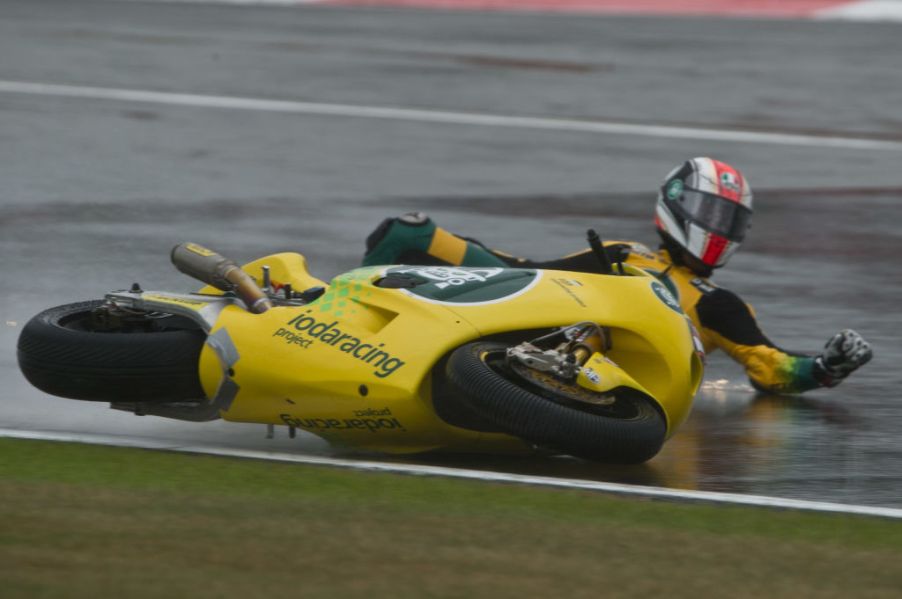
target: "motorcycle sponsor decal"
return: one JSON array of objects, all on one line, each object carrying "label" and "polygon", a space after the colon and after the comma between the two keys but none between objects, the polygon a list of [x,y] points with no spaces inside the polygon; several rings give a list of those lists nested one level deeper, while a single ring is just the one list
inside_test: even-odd
[{"label": "motorcycle sponsor decal", "polygon": [[390,416],[392,413],[390,409],[387,407],[380,410],[379,409],[369,408],[362,410],[355,410],[353,413],[355,417],[380,416]]},{"label": "motorcycle sponsor decal", "polygon": [[536,270],[493,267],[413,266],[397,266],[384,270],[384,277],[395,272],[414,276],[421,281],[412,287],[398,290],[431,303],[447,305],[483,305],[507,301],[524,293],[537,284],[541,277],[541,272]]},{"label": "motorcycle sponsor decal", "polygon": [[595,370],[590,367],[584,367],[582,370],[586,377],[589,381],[596,385],[600,384],[601,379],[599,375]]},{"label": "motorcycle sponsor decal", "polygon": [[304,337],[300,335],[295,334],[282,326],[273,336],[285,338],[286,343],[298,346],[305,349],[309,348],[313,344],[313,339]]},{"label": "motorcycle sponsor decal", "polygon": [[582,300],[570,287],[580,287],[583,285],[577,281],[570,279],[562,279],[556,278],[551,280],[557,285],[572,299],[579,305],[584,308],[587,307],[585,303]]},{"label": "motorcycle sponsor decal", "polygon": [[657,281],[653,281],[651,284],[651,288],[662,302],[675,311],[682,314],[682,310],[678,301],[674,297],[666,288],[664,285]]},{"label": "motorcycle sponsor decal", "polygon": [[380,378],[386,378],[405,365],[404,361],[394,356],[384,348],[384,342],[376,345],[364,342],[359,338],[345,332],[338,326],[338,319],[331,322],[320,321],[312,314],[313,310],[309,309],[287,322],[285,327],[281,327],[273,333],[273,336],[283,338],[286,343],[305,349],[312,347],[317,341],[325,344],[360,361],[376,367],[372,374]]},{"label": "motorcycle sponsor decal", "polygon": [[660,271],[648,268],[642,268],[648,273],[655,277],[659,281],[665,285],[668,292],[675,298],[679,298],[680,296],[679,292],[676,286],[669,276],[666,273],[666,271]]},{"label": "motorcycle sponsor decal", "polygon": [[204,257],[214,256],[215,252],[196,244],[192,243],[186,243],[183,247],[191,252]]},{"label": "motorcycle sponsor decal", "polygon": [[369,417],[347,418],[340,419],[336,418],[300,418],[282,413],[280,418],[284,424],[316,433],[323,432],[353,430],[367,430],[371,433],[390,431],[407,432],[405,428],[396,417]]},{"label": "motorcycle sponsor decal", "polygon": [[699,357],[703,364],[706,363],[706,354],[700,334],[692,321],[689,317],[686,317],[686,321],[688,325],[693,344],[694,350]]},{"label": "motorcycle sponsor decal", "polygon": [[149,293],[145,293],[142,298],[147,301],[153,301],[181,305],[195,309],[199,309],[210,304],[207,301],[197,300],[189,298],[155,294]]},{"label": "motorcycle sponsor decal", "polygon": [[335,317],[341,317],[345,314],[355,314],[359,310],[369,310],[366,306],[357,301],[372,295],[372,289],[369,284],[371,280],[382,272],[383,267],[377,267],[359,268],[335,277],[330,283],[323,294],[309,305],[316,305],[320,313],[328,313]]},{"label": "motorcycle sponsor decal", "polygon": [[707,294],[711,293],[716,290],[716,287],[708,281],[704,279],[700,278],[693,278],[690,282],[693,286],[697,288],[702,294]]},{"label": "motorcycle sponsor decal", "polygon": [[562,284],[566,285],[570,287],[582,287],[583,285],[579,280],[575,279],[560,278],[555,280],[558,281]]}]

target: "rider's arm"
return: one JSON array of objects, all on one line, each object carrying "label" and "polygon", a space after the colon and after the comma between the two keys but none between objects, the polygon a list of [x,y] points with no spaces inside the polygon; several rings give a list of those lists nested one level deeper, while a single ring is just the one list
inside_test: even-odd
[{"label": "rider's arm", "polygon": [[798,393],[822,386],[814,376],[814,357],[794,355],[780,349],[767,338],[760,329],[751,310],[736,294],[721,288],[716,288],[702,296],[695,307],[704,334],[735,360],[743,365],[752,384],[758,389],[778,393]]},{"label": "rider's arm", "polygon": [[847,330],[837,334],[827,342],[824,352],[815,356],[796,354],[781,349],[771,342],[761,331],[751,310],[736,294],[721,288],[713,288],[710,292],[704,293],[696,305],[696,312],[704,334],[734,359],[744,366],[752,384],[759,390],[776,393],[800,393],[814,388],[835,386],[850,373],[868,361],[871,356],[870,347],[856,332]]}]

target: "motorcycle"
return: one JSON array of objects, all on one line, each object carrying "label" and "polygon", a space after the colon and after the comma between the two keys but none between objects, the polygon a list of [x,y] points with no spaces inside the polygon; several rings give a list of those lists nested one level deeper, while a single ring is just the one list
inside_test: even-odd
[{"label": "motorcycle", "polygon": [[333,443],[381,452],[410,453],[437,450],[479,452],[551,451],[603,462],[636,463],[651,459],[686,418],[703,375],[703,349],[696,330],[665,287],[650,274],[626,264],[610,265],[596,235],[592,242],[606,275],[534,269],[396,265],[356,268],[325,283],[311,275],[302,254],[273,254],[241,266],[198,244],[184,243],[171,250],[175,267],[207,285],[193,294],[142,290],[138,284],[96,300],[53,307],[35,316],[23,329],[18,344],[18,363],[26,378],[41,391],[61,397],[108,402],[117,410],[197,422],[217,420],[287,426],[292,437],[299,428]]}]

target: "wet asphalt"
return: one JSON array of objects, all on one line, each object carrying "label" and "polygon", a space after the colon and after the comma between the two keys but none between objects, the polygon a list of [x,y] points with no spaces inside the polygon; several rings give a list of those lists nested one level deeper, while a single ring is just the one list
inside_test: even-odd
[{"label": "wet asphalt", "polygon": [[[581,249],[585,228],[592,225],[606,237],[656,243],[651,220],[655,187],[670,168],[693,155],[712,155],[742,167],[756,192],[756,212],[749,240],[715,280],[754,305],[766,334],[786,349],[816,352],[832,333],[851,326],[874,344],[874,361],[839,387],[790,398],[756,394],[737,365],[715,353],[690,419],[650,464],[628,468],[601,466],[564,458],[418,457],[414,461],[572,477],[902,507],[902,373],[902,266],[902,151],[698,140],[252,111],[0,93],[0,427],[113,434],[169,441],[348,455],[311,437],[265,441],[263,427],[219,422],[200,425],[123,414],[101,405],[51,398],[30,387],[16,369],[15,341],[23,322],[45,307],[98,296],[138,281],[146,288],[190,290],[192,283],[169,266],[168,249],[185,239],[207,244],[239,260],[288,249],[306,254],[314,273],[324,279],[358,264],[366,235],[384,216],[425,209],[444,227],[513,253],[546,259]],[[307,7],[285,9],[151,3],[0,0],[0,80],[228,96],[785,133],[902,141],[902,29],[899,25],[773,21],[517,15]]]}]

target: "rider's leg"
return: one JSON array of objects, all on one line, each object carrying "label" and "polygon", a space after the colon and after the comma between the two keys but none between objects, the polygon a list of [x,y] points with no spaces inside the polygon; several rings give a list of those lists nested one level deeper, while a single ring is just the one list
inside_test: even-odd
[{"label": "rider's leg", "polygon": [[474,240],[464,239],[436,226],[428,216],[420,212],[403,214],[401,217],[385,219],[367,238],[366,243],[367,251],[362,262],[364,266],[384,264],[436,264],[474,266],[508,266],[507,262]]}]

